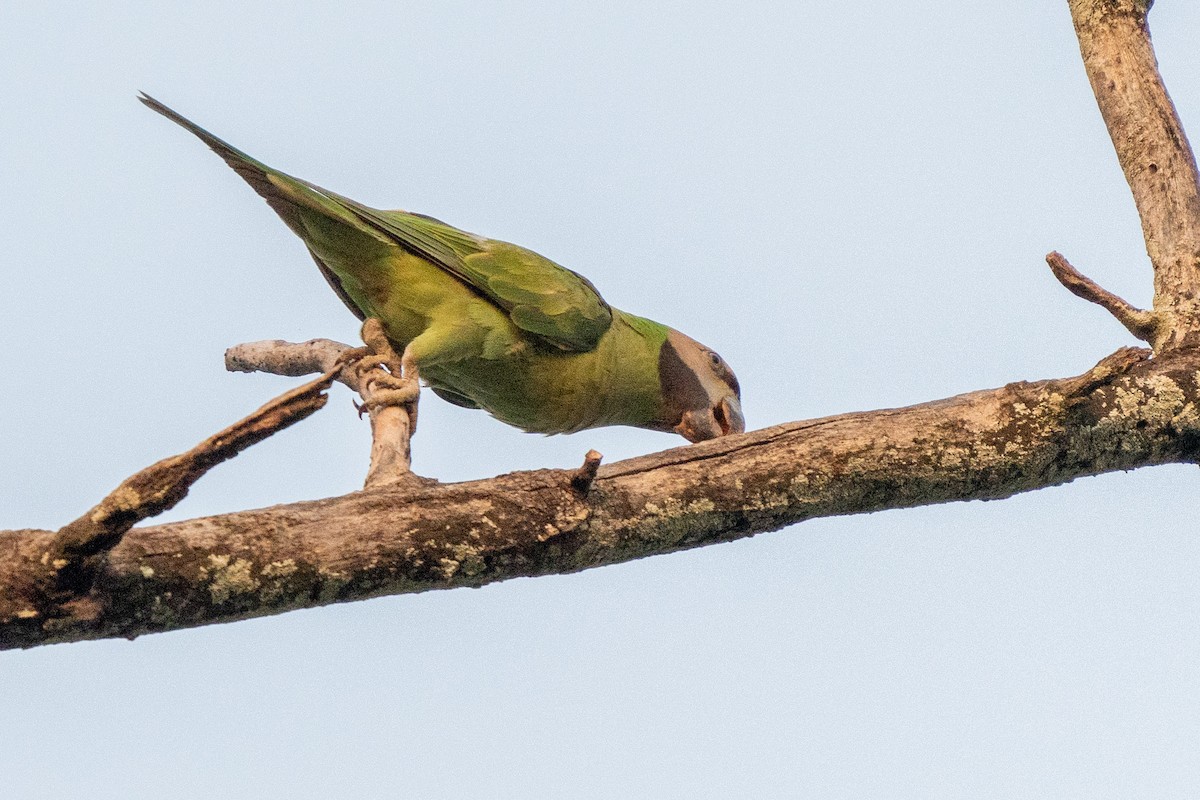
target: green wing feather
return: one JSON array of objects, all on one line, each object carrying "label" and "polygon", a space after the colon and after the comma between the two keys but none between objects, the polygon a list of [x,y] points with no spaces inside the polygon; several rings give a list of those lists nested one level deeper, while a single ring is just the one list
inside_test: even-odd
[{"label": "green wing feather", "polygon": [[[588,279],[531,251],[509,243],[483,238],[420,214],[375,209],[269,167],[243,153],[144,93],[139,100],[199,137],[253,187],[297,234],[306,236],[300,210],[315,211],[381,241],[394,243],[449,272],[506,312],[517,327],[563,350],[592,351],[613,320],[611,309]],[[345,293],[335,275],[314,253],[317,263],[339,296],[361,317],[361,312]]]},{"label": "green wing feather", "polygon": [[518,327],[564,350],[587,351],[593,349],[612,321],[612,310],[586,278],[530,250],[505,242],[483,238],[426,216],[400,211],[380,211],[330,193],[360,218],[405,248],[423,257],[462,280],[505,311]]}]

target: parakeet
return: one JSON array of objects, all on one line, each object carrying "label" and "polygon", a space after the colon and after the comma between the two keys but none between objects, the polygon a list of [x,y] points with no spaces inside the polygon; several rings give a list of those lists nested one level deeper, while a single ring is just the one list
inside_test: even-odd
[{"label": "parakeet", "polygon": [[356,316],[378,318],[395,349],[403,354],[404,374],[422,379],[438,396],[459,406],[484,409],[501,421],[530,432],[563,433],[609,425],[625,425],[678,433],[695,442],[744,431],[739,385],[733,371],[716,352],[672,328],[609,306],[587,278],[523,247],[466,232],[428,216],[397,210],[378,210],[270,168],[233,147],[144,93],[142,103],[194,133],[233,168],[303,241],[332,288]]}]

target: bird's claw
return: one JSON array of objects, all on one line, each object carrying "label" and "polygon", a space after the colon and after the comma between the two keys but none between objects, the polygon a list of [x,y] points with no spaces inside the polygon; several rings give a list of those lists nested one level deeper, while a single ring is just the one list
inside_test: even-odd
[{"label": "bird's claw", "polygon": [[410,435],[415,432],[420,388],[419,377],[415,362],[398,354],[387,337],[381,322],[376,318],[368,318],[364,323],[361,334],[366,346],[346,350],[338,357],[336,364],[353,375],[363,402],[354,404],[359,416],[387,406],[403,406],[408,414]]},{"label": "bird's claw", "polygon": [[417,380],[410,378],[393,376],[387,373],[382,373],[371,378],[367,386],[368,394],[367,405],[392,405],[407,404],[415,400],[419,395],[419,384]]},{"label": "bird's claw", "polygon": [[364,384],[364,403],[357,407],[361,416],[364,410],[369,411],[387,406],[403,406],[409,418],[410,435],[416,431],[418,403],[420,391],[419,380],[415,377],[406,377],[379,370]]},{"label": "bird's claw", "polygon": [[335,360],[333,366],[339,368],[343,369],[372,355],[373,353],[372,349],[368,347],[362,346],[363,347],[348,348],[340,353]]}]

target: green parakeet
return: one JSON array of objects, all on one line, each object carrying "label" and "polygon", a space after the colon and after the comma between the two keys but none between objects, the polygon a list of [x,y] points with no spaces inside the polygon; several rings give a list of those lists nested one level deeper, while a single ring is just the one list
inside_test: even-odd
[{"label": "green parakeet", "polygon": [[469,233],[427,216],[396,210],[377,210],[271,168],[236,149],[145,94],[138,99],[199,137],[242,177],[304,242],[330,286],[359,318],[377,317],[402,358],[406,372],[415,371],[437,395],[459,406],[484,409],[500,420],[529,432],[561,433],[608,425],[626,425],[678,433],[695,442],[744,431],[739,385],[729,365],[715,352],[668,326],[610,307],[588,279],[523,247]]}]

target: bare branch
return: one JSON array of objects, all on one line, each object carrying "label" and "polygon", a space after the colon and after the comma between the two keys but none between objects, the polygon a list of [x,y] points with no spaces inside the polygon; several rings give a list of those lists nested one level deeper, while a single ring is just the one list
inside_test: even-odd
[{"label": "bare branch", "polygon": [[100,568],[107,553],[138,522],[171,508],[186,496],[191,486],[211,468],[265,438],[307,417],[324,406],[328,399],[325,393],[334,379],[334,372],[328,372],[319,378],[286,393],[266,404],[244,419],[210,437],[186,452],[160,461],[128,478],[91,510],[56,533],[47,546],[46,563],[56,571],[56,587],[68,595],[75,596],[89,590],[96,571]]},{"label": "bare branch", "polygon": [[1154,350],[1177,347],[1200,340],[1200,185],[1194,156],[1175,109],[1160,78],[1147,24],[1148,0],[1068,0],[1089,80],[1138,210],[1155,277],[1154,309],[1161,319]]},{"label": "bare branch", "polygon": [[1159,318],[1152,312],[1136,308],[1120,297],[1104,289],[1090,279],[1079,272],[1059,252],[1051,252],[1046,256],[1046,260],[1055,276],[1065,288],[1075,295],[1105,308],[1135,337],[1148,343],[1154,344],[1159,327]]},{"label": "bare branch", "polygon": [[[258,434],[226,432],[184,466],[170,459],[134,477],[84,518],[61,531],[0,531],[0,649],[169,630],[387,594],[484,584],[513,577],[568,572],[743,537],[819,517],[971,499],[995,499],[1104,472],[1200,460],[1200,346],[1200,298],[1200,195],[1194,158],[1157,70],[1146,24],[1149,0],[1069,0],[1089,79],[1136,202],[1155,275],[1154,312],[1137,309],[1088,280],[1055,252],[1047,260],[1064,287],[1112,312],[1134,335],[1152,342],[1156,353],[1124,348],[1078,377],[1005,386],[915,406],[791,423],[601,467],[594,450],[579,470],[540,470],[458,485],[430,485],[406,477],[408,436],[416,415],[375,427],[377,411],[416,412],[408,365],[385,344],[358,366],[343,356],[345,346],[322,339],[300,345],[261,343],[232,349],[231,370],[267,362],[286,375],[321,370],[359,389],[371,410],[376,439],[389,438],[388,452],[374,455],[370,490],[330,499],[129,530],[133,522],[185,493],[193,470],[228,457]],[[74,594],[62,591],[63,566],[98,553]],[[367,324],[365,342],[383,336]]]},{"label": "bare branch", "polygon": [[402,358],[391,346],[378,319],[370,318],[363,323],[362,335],[367,347],[358,349],[329,339],[314,339],[301,343],[293,343],[282,340],[269,340],[240,344],[228,349],[225,356],[226,368],[231,371],[251,372],[258,371],[290,376],[337,370],[337,380],[359,393],[364,402],[359,410],[368,412],[372,431],[372,449],[365,487],[376,487],[408,481],[429,482],[411,472],[411,436],[415,426],[416,394],[419,388],[415,380],[407,381],[402,374]]},{"label": "bare branch", "polygon": [[55,641],[138,635],[386,594],[480,585],[513,577],[567,572],[743,537],[819,517],[971,499],[996,499],[1089,475],[1163,463],[1196,461],[1200,444],[1200,350],[1180,350],[1148,360],[1146,352],[1126,348],[1077,378],[1009,385],[916,406],[790,423],[600,467],[586,498],[570,485],[575,470],[541,470],[463,484],[393,487],[323,500],[135,529],[114,547],[93,588],[91,614],[53,605],[38,577],[49,571],[42,560],[55,534],[36,531],[0,532],[0,647],[20,647]]},{"label": "bare branch", "polygon": [[[276,339],[239,344],[228,349],[225,354],[226,370],[233,372],[265,372],[285,376],[296,377],[309,374],[330,372],[337,364],[344,354],[354,349],[349,345],[327,339],[314,339],[301,343],[293,343]],[[357,392],[358,386],[350,386]]]}]

